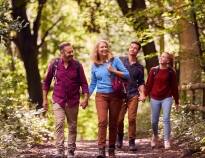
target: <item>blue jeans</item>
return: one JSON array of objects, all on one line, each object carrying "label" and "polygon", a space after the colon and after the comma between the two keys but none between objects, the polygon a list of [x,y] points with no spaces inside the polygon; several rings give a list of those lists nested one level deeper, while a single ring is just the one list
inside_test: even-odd
[{"label": "blue jeans", "polygon": [[151,105],[152,117],[151,123],[152,121],[152,127],[153,133],[156,137],[158,134],[158,126],[159,118],[161,109],[162,107],[163,115],[164,132],[164,140],[169,140],[170,136],[171,130],[170,118],[171,108],[173,101],[172,97],[167,97],[169,98],[166,98],[162,100],[158,100],[151,98],[151,103],[150,101]]}]

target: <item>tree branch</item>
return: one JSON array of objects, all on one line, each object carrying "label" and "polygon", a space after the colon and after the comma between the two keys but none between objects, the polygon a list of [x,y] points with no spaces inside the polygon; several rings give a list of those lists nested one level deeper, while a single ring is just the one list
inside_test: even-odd
[{"label": "tree branch", "polygon": [[33,38],[34,36],[34,40],[37,44],[38,33],[40,25],[40,23],[42,12],[43,7],[46,2],[46,0],[38,0],[38,5],[39,3],[38,8],[37,15],[35,21],[34,22],[33,33],[34,31]]},{"label": "tree branch", "polygon": [[129,10],[128,4],[127,4],[126,0],[117,0],[117,2],[119,6],[120,7],[123,14],[125,16],[128,14]]},{"label": "tree branch", "polygon": [[54,23],[53,24],[49,29],[48,27],[48,29],[45,33],[43,37],[42,38],[41,43],[37,46],[38,50],[44,43],[46,38],[51,30],[61,21],[63,17],[61,17]]},{"label": "tree branch", "polygon": [[22,57],[23,57],[28,54],[24,54],[22,53],[24,48],[23,45],[22,40],[23,42],[26,38],[26,40],[30,40],[31,38],[30,21],[29,23],[28,18],[26,12],[26,8],[27,2],[28,1],[24,0],[21,1],[15,0],[10,1],[12,2],[12,13],[11,13],[14,20],[19,19],[19,21],[21,21],[23,25],[26,24],[27,24],[26,27],[24,27],[21,31],[17,32],[17,36],[15,38],[14,36],[14,41],[17,46],[19,49]]}]

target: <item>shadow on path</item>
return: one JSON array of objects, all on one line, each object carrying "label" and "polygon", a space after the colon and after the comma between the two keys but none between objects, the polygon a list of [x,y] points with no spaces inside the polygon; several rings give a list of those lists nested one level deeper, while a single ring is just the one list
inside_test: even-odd
[{"label": "shadow on path", "polygon": [[[183,149],[182,149],[174,143],[172,144],[172,148],[169,150],[165,150],[162,145],[158,147],[160,148],[155,149],[151,149],[149,139],[137,139],[136,142],[138,149],[136,152],[130,152],[128,149],[128,143],[129,142],[125,141],[121,150],[116,150],[116,157],[119,158],[181,158],[179,157],[188,158],[192,158],[190,157],[186,157],[182,156],[183,154]],[[55,146],[52,144],[46,143],[48,144],[42,145],[37,145],[23,151],[16,157],[25,158],[54,158],[55,154]],[[78,158],[92,158],[96,157],[98,150],[96,141],[81,141],[77,142],[77,148],[75,153],[75,157]],[[107,151],[106,154],[107,156]]]}]

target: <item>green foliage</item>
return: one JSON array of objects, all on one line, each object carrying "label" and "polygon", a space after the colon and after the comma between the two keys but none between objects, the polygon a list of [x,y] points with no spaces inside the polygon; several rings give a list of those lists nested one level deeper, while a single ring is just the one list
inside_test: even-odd
[{"label": "green foliage", "polygon": [[10,71],[8,67],[8,61],[11,60],[9,56],[2,55],[1,51],[0,66],[0,90],[1,88],[0,95],[0,136],[1,134],[0,143],[0,153],[1,157],[9,157],[19,151],[24,147],[29,147],[34,143],[38,143],[44,140],[51,138],[50,133],[46,127],[46,120],[43,119],[34,115],[34,110],[29,109],[32,105],[28,102],[26,94],[26,85],[24,77],[22,70],[22,66],[18,60],[16,60],[16,71]]},{"label": "green foliage", "polygon": [[185,148],[189,148],[187,149],[193,151],[194,154],[197,155],[197,152],[205,152],[205,130],[204,121],[201,116],[201,114],[200,112],[196,112],[194,113],[190,111],[189,111],[184,107],[183,106],[179,113],[175,113],[175,116],[173,122],[173,128],[174,136],[178,139],[180,143],[185,145]]},{"label": "green foliage", "polygon": [[10,4],[8,0],[4,0],[6,1],[0,1],[0,42],[5,42],[3,43],[7,44],[15,33],[16,31],[20,31],[23,26],[24,28],[23,22],[20,22],[19,19],[12,20],[10,13],[11,13],[10,8]]},{"label": "green foliage", "polygon": [[137,124],[136,129],[137,127],[137,132],[136,134],[138,138],[142,138],[149,137],[151,134],[151,111],[149,102],[143,102],[145,103],[140,102],[138,106],[137,119]]},{"label": "green foliage", "polygon": [[95,140],[97,137],[97,132],[98,127],[97,120],[97,114],[95,106],[94,100],[90,100],[89,103],[88,107],[84,110],[80,109],[79,113],[78,122],[78,138],[81,140]]}]

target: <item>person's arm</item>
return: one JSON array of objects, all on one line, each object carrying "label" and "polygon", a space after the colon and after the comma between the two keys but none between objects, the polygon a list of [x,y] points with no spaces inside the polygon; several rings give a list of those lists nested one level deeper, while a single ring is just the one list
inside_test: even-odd
[{"label": "person's arm", "polygon": [[45,77],[42,84],[43,96],[43,105],[42,105],[45,111],[49,110],[48,109],[48,101],[47,96],[49,91],[53,76],[53,72],[52,68],[53,62],[51,62],[48,67]]},{"label": "person's arm", "polygon": [[139,98],[138,96],[139,101],[140,101],[144,102],[146,98],[145,91],[145,85],[143,84],[144,85],[140,85],[138,89],[139,91]]},{"label": "person's arm", "polygon": [[91,72],[91,81],[89,87],[89,96],[91,96],[96,87],[97,83],[97,78],[94,71],[95,71],[95,67],[93,64]]},{"label": "person's arm", "polygon": [[144,69],[142,65],[138,65],[137,70],[139,71],[138,80],[139,88],[138,86],[139,95],[139,99],[138,97],[139,101],[140,101],[144,102],[146,98],[145,92],[145,88],[144,73]]},{"label": "person's arm", "polygon": [[81,109],[85,109],[88,105],[89,93],[87,80],[84,72],[83,66],[80,64],[80,78],[82,91],[83,95],[83,99],[80,103],[80,106],[83,108]]},{"label": "person's arm", "polygon": [[[109,64],[108,69],[111,73],[113,73],[118,76],[122,78],[128,79],[130,76],[129,77],[129,72],[125,67],[124,65],[118,57],[115,57],[114,62],[113,60],[113,64]],[[114,68],[114,65],[116,65],[116,68]]]},{"label": "person's arm", "polygon": [[177,112],[179,108],[179,94],[177,81],[176,77],[176,73],[174,70],[172,73],[172,96],[174,97],[176,110]]},{"label": "person's arm", "polygon": [[81,109],[85,109],[88,105],[89,95],[89,93],[84,93],[84,96],[82,97],[84,97],[80,104],[80,106],[83,108]]},{"label": "person's arm", "polygon": [[48,109],[48,98],[47,100],[48,91],[44,90],[43,91],[43,107],[46,112]]},{"label": "person's arm", "polygon": [[154,76],[153,75],[153,70],[154,72],[153,68],[152,68],[149,73],[148,76],[145,86],[145,96],[149,96],[153,85]]}]

